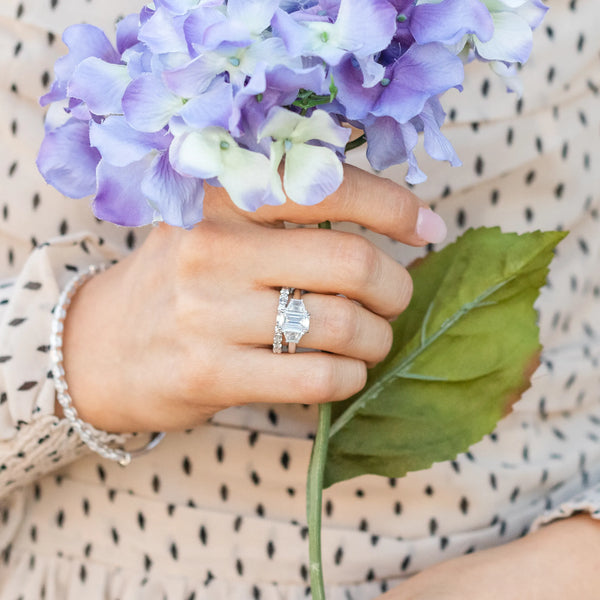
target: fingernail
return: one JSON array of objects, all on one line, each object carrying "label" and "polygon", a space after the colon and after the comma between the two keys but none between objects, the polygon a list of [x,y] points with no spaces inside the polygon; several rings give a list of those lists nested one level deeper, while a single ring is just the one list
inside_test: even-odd
[{"label": "fingernail", "polygon": [[416,227],[416,233],[421,239],[429,243],[440,243],[446,238],[447,232],[447,228],[443,219],[429,208],[419,207],[418,216]]}]

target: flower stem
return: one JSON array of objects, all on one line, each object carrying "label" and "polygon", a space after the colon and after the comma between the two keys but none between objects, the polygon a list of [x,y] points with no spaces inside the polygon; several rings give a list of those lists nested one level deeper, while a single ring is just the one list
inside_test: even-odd
[{"label": "flower stem", "polygon": [[325,600],[321,546],[321,528],[322,506],[323,477],[329,439],[329,430],[331,419],[331,403],[319,404],[319,419],[316,437],[313,446],[308,474],[307,489],[307,515],[309,535],[309,566],[311,589],[313,600]]},{"label": "flower stem", "polygon": [[362,134],[362,135],[355,139],[347,143],[345,148],[345,152],[347,152],[354,149],[359,147],[368,141],[367,140],[366,134]]},{"label": "flower stem", "polygon": [[[309,566],[311,589],[313,600],[325,600],[324,584],[322,563],[321,542],[322,495],[323,487],[323,477],[329,441],[329,432],[331,420],[331,403],[320,404],[317,430],[312,450],[307,480],[307,517],[309,533]],[[319,224],[320,229],[331,229],[331,224],[328,220]]]}]

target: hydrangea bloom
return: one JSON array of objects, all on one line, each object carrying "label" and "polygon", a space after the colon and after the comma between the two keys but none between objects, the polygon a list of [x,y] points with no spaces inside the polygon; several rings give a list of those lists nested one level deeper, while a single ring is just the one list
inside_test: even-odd
[{"label": "hydrangea bloom", "polygon": [[[40,103],[52,104],[46,123],[47,132],[38,156],[38,166],[47,181],[67,196],[78,198],[93,195],[95,215],[120,225],[135,226],[157,221],[188,228],[201,220],[205,185],[223,186],[237,206],[249,210],[290,200],[307,205],[317,203],[337,189],[342,179],[342,163],[351,125],[365,131],[368,159],[378,171],[394,164],[408,163],[407,182],[416,183],[425,178],[413,154],[421,133],[426,151],[436,159],[461,164],[451,145],[440,131],[445,118],[439,99],[448,89],[462,86],[464,64],[474,59],[485,61],[516,90],[515,67],[529,58],[532,29],[538,26],[547,8],[538,0],[254,0],[157,0],[117,24],[115,45],[94,25],[73,25],[63,33],[69,53],[56,62],[54,83]],[[283,184],[278,169],[284,168]]]}]

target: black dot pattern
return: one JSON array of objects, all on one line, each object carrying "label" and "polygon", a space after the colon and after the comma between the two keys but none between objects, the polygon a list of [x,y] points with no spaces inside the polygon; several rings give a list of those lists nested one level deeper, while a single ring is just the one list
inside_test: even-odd
[{"label": "black dot pattern", "polygon": [[[37,600],[48,596],[86,598],[104,590],[108,600],[148,597],[172,600],[209,600],[222,597],[297,600],[308,597],[307,529],[305,518],[305,478],[316,414],[314,406],[258,405],[225,410],[204,427],[170,436],[153,453],[125,468],[89,455],[72,431],[54,416],[54,392],[47,368],[50,313],[68,279],[89,265],[122,257],[142,246],[148,231],[116,227],[96,221],[86,201],[67,200],[43,182],[34,165],[43,130],[37,99],[51,85],[54,60],[64,52],[59,35],[71,22],[93,22],[110,32],[117,18],[139,9],[140,0],[3,0],[0,6],[1,35],[0,152],[0,352],[0,577],[6,599]],[[450,241],[470,227],[495,226],[518,232],[548,229],[571,231],[557,251],[547,286],[538,302],[544,354],[530,389],[491,434],[454,459],[397,479],[367,476],[326,489],[323,502],[325,571],[331,598],[370,600],[426,566],[526,535],[544,521],[585,510],[596,516],[600,507],[600,197],[598,177],[600,166],[600,39],[597,33],[600,5],[592,1],[556,0],[535,38],[532,60],[523,68],[524,98],[506,95],[503,84],[482,64],[467,70],[464,94],[451,92],[442,100],[452,126],[446,131],[465,165],[459,169],[424,161],[430,180],[412,189],[446,218]],[[404,264],[434,248],[414,249],[373,235],[357,226],[340,224],[335,227],[368,237]],[[394,167],[384,175],[403,181],[405,167]],[[349,160],[365,167],[360,151]],[[27,512],[17,509],[26,499]]]}]

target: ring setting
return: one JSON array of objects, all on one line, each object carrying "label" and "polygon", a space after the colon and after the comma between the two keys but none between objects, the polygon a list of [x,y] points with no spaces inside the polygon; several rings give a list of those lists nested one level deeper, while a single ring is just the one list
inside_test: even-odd
[{"label": "ring setting", "polygon": [[283,349],[283,337],[285,337],[288,353],[295,353],[297,345],[305,333],[309,332],[310,324],[310,314],[306,309],[304,302],[300,297],[301,293],[299,289],[289,288],[281,288],[277,313],[273,346],[273,353],[281,353]]}]

